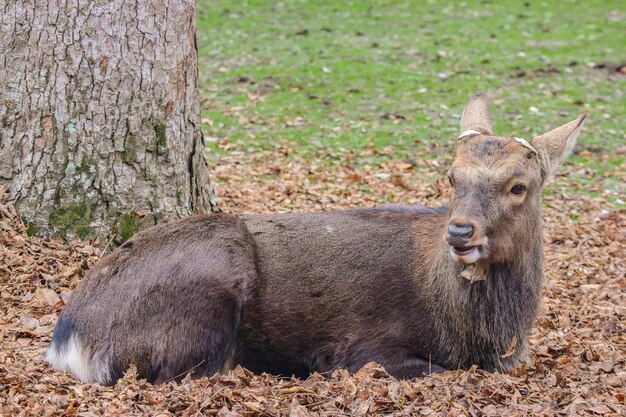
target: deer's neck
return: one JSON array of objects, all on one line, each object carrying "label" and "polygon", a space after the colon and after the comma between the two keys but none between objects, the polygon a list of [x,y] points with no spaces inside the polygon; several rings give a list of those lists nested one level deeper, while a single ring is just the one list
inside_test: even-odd
[{"label": "deer's neck", "polygon": [[[440,237],[435,244],[438,256],[433,257],[429,282],[430,290],[437,300],[432,312],[435,328],[435,332],[439,333],[439,346],[433,346],[434,351],[442,352],[441,359],[448,362],[441,365],[449,367],[468,367],[475,363],[485,369],[506,369],[519,362],[523,357],[526,341],[536,315],[542,287],[543,263],[543,245],[540,219],[537,218],[536,233],[530,236],[531,240],[527,242],[520,242],[520,252],[509,262],[489,264],[483,281],[471,282],[460,274],[464,268],[453,260],[449,253],[449,247]],[[505,355],[512,344],[516,345],[513,354]]]}]

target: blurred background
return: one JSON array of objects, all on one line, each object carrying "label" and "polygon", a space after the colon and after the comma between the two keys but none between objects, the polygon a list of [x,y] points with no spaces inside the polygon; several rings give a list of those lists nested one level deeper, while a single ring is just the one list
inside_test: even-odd
[{"label": "blurred background", "polygon": [[443,162],[450,161],[463,105],[471,94],[483,89],[492,96],[496,133],[529,138],[576,118],[581,112],[591,113],[573,157],[568,163],[579,169],[563,169],[582,190],[599,183],[609,191],[610,208],[622,207],[623,182],[615,174],[624,170],[626,148],[624,131],[626,72],[626,4],[622,1],[416,1],[199,1],[197,11],[203,126],[211,164],[216,165],[220,156],[230,152],[250,154],[281,149],[284,154],[310,159],[339,157],[353,152],[355,164],[378,164],[379,158],[432,158]]}]

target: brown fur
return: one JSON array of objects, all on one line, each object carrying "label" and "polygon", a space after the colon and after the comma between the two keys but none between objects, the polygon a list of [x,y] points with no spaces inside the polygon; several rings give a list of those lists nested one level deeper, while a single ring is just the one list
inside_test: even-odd
[{"label": "brown fur", "polygon": [[[536,313],[541,290],[543,253],[540,214],[540,189],[546,177],[567,156],[583,119],[533,141],[537,153],[511,139],[484,133],[461,141],[450,174],[454,187],[449,209],[396,206],[323,213],[230,216],[225,214],[192,217],[152,228],[134,237],[92,269],[73,295],[58,321],[48,360],[59,369],[81,370],[66,364],[73,336],[85,348],[90,367],[105,369],[104,377],[85,372],[82,379],[113,383],[131,363],[136,363],[140,375],[159,383],[193,370],[196,376],[209,375],[223,368],[230,360],[258,372],[305,376],[314,371],[325,372],[343,366],[354,372],[369,361],[377,361],[398,378],[412,378],[433,371],[477,365],[485,369],[505,371],[523,360],[527,338]],[[472,224],[470,246],[479,245],[482,257],[476,262],[485,279],[472,283],[461,275],[467,266],[453,258],[446,237],[449,224]],[[492,126],[485,95],[473,96],[464,113],[463,128],[485,132]],[[526,186],[524,195],[513,195],[510,188],[520,183]],[[502,357],[514,340],[518,341],[513,355]]]},{"label": "brown fur", "polygon": [[485,93],[478,93],[471,98],[464,110],[461,123],[461,133],[470,130],[474,130],[488,135],[493,133],[491,113],[488,97]]}]

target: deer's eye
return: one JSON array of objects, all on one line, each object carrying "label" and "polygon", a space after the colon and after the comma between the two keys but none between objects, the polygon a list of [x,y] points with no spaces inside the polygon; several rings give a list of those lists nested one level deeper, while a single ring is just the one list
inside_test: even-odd
[{"label": "deer's eye", "polygon": [[511,189],[511,193],[515,194],[516,195],[523,195],[526,190],[526,186],[525,186],[521,184],[515,184]]},{"label": "deer's eye", "polygon": [[453,175],[448,175],[448,180],[451,187],[454,187],[455,186],[455,182],[453,177],[451,176]]}]

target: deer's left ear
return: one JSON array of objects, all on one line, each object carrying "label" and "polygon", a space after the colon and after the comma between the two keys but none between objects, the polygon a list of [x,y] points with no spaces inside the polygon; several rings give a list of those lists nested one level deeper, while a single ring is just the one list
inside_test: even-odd
[{"label": "deer's left ear", "polygon": [[492,120],[489,99],[486,93],[481,92],[472,96],[469,100],[465,108],[461,117],[461,134],[470,130],[473,130],[481,134],[493,135]]},{"label": "deer's left ear", "polygon": [[546,153],[549,160],[549,166],[550,172],[548,176],[556,171],[571,152],[574,147],[581,128],[586,118],[586,113],[577,119],[540,136],[536,137],[531,140],[531,144],[541,153]]}]

